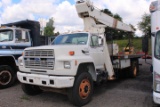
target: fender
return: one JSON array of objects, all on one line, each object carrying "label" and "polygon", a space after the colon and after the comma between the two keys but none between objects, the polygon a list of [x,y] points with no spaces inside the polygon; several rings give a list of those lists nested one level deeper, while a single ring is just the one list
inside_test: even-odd
[{"label": "fender", "polygon": [[5,57],[10,57],[14,59],[16,66],[18,66],[18,62],[14,56],[12,55],[0,55],[0,58]]},{"label": "fender", "polygon": [[66,61],[70,61],[74,63],[77,63],[77,66],[76,64],[72,65],[75,66],[71,69],[75,69],[73,70],[77,72],[74,72],[74,76],[76,76],[78,74],[78,70],[82,65],[83,67],[86,66],[89,68],[89,71],[88,71],[91,75],[93,80],[96,81],[97,79],[96,72],[96,68],[92,57],[88,56],[66,56],[68,57],[63,56],[65,57],[60,57],[56,58],[56,61],[62,61],[60,62]]},{"label": "fender", "polygon": [[56,58],[56,62],[60,61],[61,62],[66,61],[70,61],[74,63],[75,63],[75,60],[77,62],[77,66],[73,66],[76,67],[73,69],[77,70],[79,65],[79,64],[86,63],[93,63],[94,67],[96,68],[94,64],[94,62],[92,58],[93,57],[87,56],[66,56],[68,57],[65,56],[63,57],[58,57]]}]

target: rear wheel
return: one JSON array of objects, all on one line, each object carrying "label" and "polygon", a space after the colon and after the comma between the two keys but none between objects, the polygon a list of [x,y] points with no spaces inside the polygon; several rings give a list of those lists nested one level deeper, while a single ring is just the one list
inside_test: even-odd
[{"label": "rear wheel", "polygon": [[32,95],[30,96],[36,95],[42,93],[42,91],[38,86],[27,84],[22,84],[24,83],[21,84],[22,90],[28,95]]},{"label": "rear wheel", "polygon": [[15,73],[12,69],[12,68],[6,65],[2,65],[4,66],[0,66],[0,89],[7,88],[11,86],[12,86],[15,81],[16,77]]},{"label": "rear wheel", "polygon": [[72,103],[77,106],[82,106],[86,104],[91,100],[93,92],[93,82],[91,77],[89,73],[88,72],[84,72],[80,74],[76,77],[76,78],[73,88],[70,88],[69,91],[69,98]]}]

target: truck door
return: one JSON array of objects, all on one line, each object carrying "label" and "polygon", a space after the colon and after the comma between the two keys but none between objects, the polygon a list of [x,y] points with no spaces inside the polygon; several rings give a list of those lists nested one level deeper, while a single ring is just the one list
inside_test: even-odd
[{"label": "truck door", "polygon": [[96,68],[100,69],[103,68],[103,63],[104,65],[103,58],[103,45],[99,45],[98,39],[99,41],[99,36],[94,34],[93,34],[90,39],[90,54],[94,60],[94,61]]},{"label": "truck door", "polygon": [[24,49],[31,46],[31,41],[30,43],[31,39],[30,41],[29,31],[21,30],[15,30],[15,45],[11,48],[15,50],[14,52],[16,52],[14,54],[16,55],[14,56],[18,58],[22,53]]}]

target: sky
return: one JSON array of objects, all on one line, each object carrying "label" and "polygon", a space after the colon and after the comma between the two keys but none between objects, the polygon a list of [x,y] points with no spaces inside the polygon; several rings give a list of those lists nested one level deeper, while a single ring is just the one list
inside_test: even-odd
[{"label": "sky", "polygon": [[[61,33],[71,31],[79,30],[83,30],[83,23],[82,19],[79,18],[76,12],[75,5],[76,0],[0,0],[0,24],[3,24],[27,19],[40,21],[42,27],[45,27],[45,23],[47,22],[49,18],[53,17],[54,19],[54,25],[56,29],[55,28],[56,33],[58,31]],[[93,3],[93,5],[100,9],[105,9],[105,8],[109,9],[112,13],[116,14],[116,13],[120,15],[122,18],[124,23],[130,24],[134,25],[137,28],[136,35],[141,37],[142,33],[139,29],[138,31],[137,25],[141,20],[142,15],[145,13],[150,14],[149,11],[149,7],[150,3],[155,0],[91,0]]]}]

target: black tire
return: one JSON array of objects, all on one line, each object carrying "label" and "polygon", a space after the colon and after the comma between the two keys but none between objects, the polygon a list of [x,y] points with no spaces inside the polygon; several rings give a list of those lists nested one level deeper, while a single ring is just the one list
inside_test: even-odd
[{"label": "black tire", "polygon": [[129,73],[129,75],[131,78],[135,78],[138,74],[139,73],[139,69],[138,60],[133,60],[135,61],[131,61],[131,65]]},{"label": "black tire", "polygon": [[9,87],[13,85],[16,79],[16,74],[10,66],[6,65],[1,65],[0,68],[0,89],[8,88]]},{"label": "black tire", "polygon": [[38,86],[28,84],[24,84],[22,83],[21,85],[22,89],[24,92],[25,93],[28,95],[35,96],[33,95],[37,95],[43,92],[42,91]]},{"label": "black tire", "polygon": [[77,76],[76,77],[73,88],[70,88],[69,91],[68,96],[70,100],[74,105],[78,106],[82,106],[88,103],[88,101],[89,103],[91,99],[93,94],[93,81],[91,76],[88,72],[84,72],[82,73]]}]

